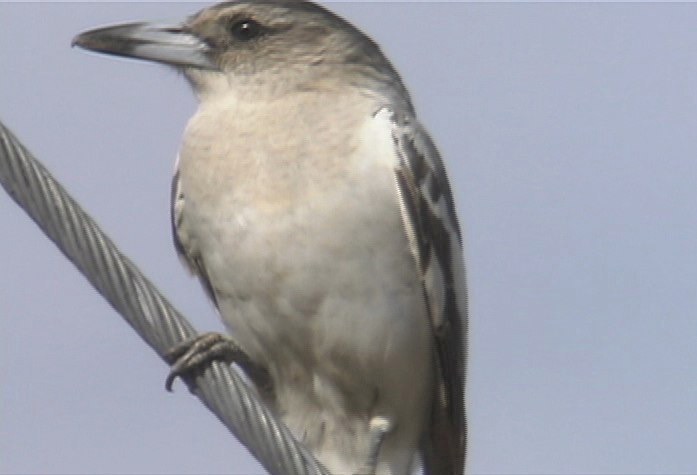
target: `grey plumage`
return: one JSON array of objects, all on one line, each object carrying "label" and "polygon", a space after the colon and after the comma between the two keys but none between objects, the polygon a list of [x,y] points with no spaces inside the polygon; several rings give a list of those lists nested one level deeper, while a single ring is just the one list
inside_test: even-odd
[{"label": "grey plumage", "polygon": [[462,474],[466,444],[464,401],[467,313],[462,241],[445,168],[432,142],[416,118],[409,96],[394,68],[367,36],[328,10],[306,1],[234,1],[209,7],[174,27],[133,24],[95,30],[77,37],[76,44],[92,50],[162,62],[182,70],[200,100],[199,109],[187,126],[172,187],[172,224],[176,249],[191,271],[199,277],[232,334],[249,357],[270,375],[271,385],[258,388],[261,396],[329,469],[336,473],[354,473],[368,467],[380,474],[407,474],[421,460],[427,474]]}]

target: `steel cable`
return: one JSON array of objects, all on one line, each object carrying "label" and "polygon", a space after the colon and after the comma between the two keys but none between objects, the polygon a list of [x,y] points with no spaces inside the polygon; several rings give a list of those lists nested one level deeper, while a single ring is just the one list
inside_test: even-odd
[{"label": "steel cable", "polygon": [[[12,198],[24,210],[110,304],[163,359],[168,348],[197,335],[193,327],[118,248],[45,168],[28,151],[0,121],[0,182]],[[274,475],[328,475],[328,473],[301,444],[296,441],[286,426],[281,422],[261,403],[236,371],[223,362],[214,362],[195,376],[184,378],[190,389],[250,451],[268,472]]]}]

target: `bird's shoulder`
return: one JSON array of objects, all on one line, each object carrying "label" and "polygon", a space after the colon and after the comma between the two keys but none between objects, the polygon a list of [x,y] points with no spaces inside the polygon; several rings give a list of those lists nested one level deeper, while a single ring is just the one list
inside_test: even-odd
[{"label": "bird's shoulder", "polygon": [[193,236],[188,232],[188,228],[184,223],[185,217],[184,210],[185,198],[181,186],[179,167],[179,157],[177,157],[174,174],[172,179],[171,186],[170,218],[172,237],[175,249],[180,260],[187,270],[192,274],[198,277],[204,289],[213,302],[217,305],[216,297],[206,269],[196,247],[193,242]]}]

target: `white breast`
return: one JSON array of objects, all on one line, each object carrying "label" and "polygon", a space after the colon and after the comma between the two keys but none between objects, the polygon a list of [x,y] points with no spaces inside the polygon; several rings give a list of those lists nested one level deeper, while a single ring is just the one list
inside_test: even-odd
[{"label": "white breast", "polygon": [[430,329],[416,268],[403,227],[393,171],[396,164],[389,117],[374,113],[375,105],[358,94],[328,101],[316,94],[296,96],[262,106],[232,100],[203,105],[189,123],[180,156],[180,180],[185,199],[184,218],[216,294],[224,323],[251,357],[269,367],[277,397],[271,402],[289,426],[334,473],[352,473],[365,462],[368,421],[375,415],[385,416],[396,424],[381,450],[379,473],[407,473],[428,408],[433,367]]}]

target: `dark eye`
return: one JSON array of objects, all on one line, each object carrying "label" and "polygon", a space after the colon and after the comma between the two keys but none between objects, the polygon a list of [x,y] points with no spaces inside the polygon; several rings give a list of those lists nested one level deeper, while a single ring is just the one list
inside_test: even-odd
[{"label": "dark eye", "polygon": [[264,31],[262,26],[256,21],[249,19],[233,22],[230,28],[230,32],[234,38],[240,41],[249,41],[262,35]]}]

